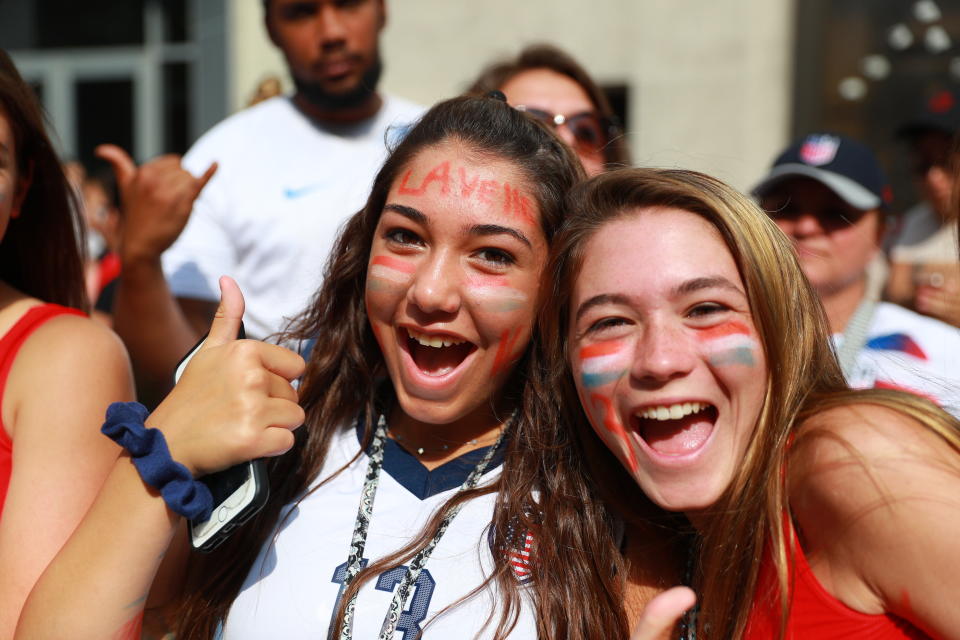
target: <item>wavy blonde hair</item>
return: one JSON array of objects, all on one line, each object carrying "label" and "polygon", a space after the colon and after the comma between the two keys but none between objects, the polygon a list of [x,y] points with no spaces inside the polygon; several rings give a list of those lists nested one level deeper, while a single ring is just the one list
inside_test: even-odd
[{"label": "wavy blonde hair", "polygon": [[[699,631],[710,638],[737,638],[742,635],[751,610],[760,560],[767,549],[773,555],[782,594],[787,592],[788,546],[782,517],[790,512],[785,483],[789,446],[796,428],[806,418],[831,407],[856,403],[879,404],[908,415],[935,431],[960,452],[957,422],[926,400],[895,391],[852,391],[847,388],[830,342],[825,316],[816,293],[805,278],[789,241],[754,201],[713,177],[686,170],[624,169],[595,177],[575,188],[567,198],[568,217],[555,242],[547,280],[547,304],[540,318],[543,367],[556,372],[552,387],[558,394],[559,414],[569,421],[592,478],[613,509],[628,522],[648,518],[650,503],[608,450],[596,438],[578,401],[567,359],[571,293],[589,239],[604,225],[648,207],[672,207],[698,214],[718,229],[739,270],[768,365],[765,394],[751,441],[728,488],[711,510],[711,519],[700,533],[694,582],[700,604]],[[783,630],[788,612],[785,599],[780,599]]]}]

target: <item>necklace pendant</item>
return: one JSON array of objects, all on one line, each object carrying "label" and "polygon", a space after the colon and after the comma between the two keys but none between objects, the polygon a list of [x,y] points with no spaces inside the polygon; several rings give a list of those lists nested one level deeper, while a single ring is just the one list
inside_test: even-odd
[{"label": "necklace pendant", "polygon": [[421,447],[417,449],[418,456],[419,455],[423,455],[424,453],[424,449],[425,448]]}]

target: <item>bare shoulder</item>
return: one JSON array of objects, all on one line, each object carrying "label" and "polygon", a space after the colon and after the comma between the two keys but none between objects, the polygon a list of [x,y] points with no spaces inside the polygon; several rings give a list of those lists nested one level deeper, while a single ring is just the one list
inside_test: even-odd
[{"label": "bare shoulder", "polygon": [[129,359],[125,348],[119,337],[108,328],[87,317],[65,314],[50,319],[37,328],[23,344],[12,369],[7,391],[15,398],[36,397],[35,389],[56,386],[58,395],[62,398],[67,394],[96,394],[100,392],[120,396],[128,395],[132,390],[132,377]]},{"label": "bare shoulder", "polygon": [[789,504],[802,534],[802,544],[817,578],[830,593],[855,610],[873,614],[892,612],[939,636],[954,638],[944,630],[958,628],[960,613],[946,594],[960,593],[960,574],[954,569],[960,562],[960,546],[954,541],[960,522],[960,439],[956,421],[944,414],[919,410],[911,414],[873,404],[852,404],[827,409],[801,424],[791,448],[788,468]]},{"label": "bare shoulder", "polygon": [[37,328],[33,335],[23,344],[21,355],[27,360],[41,359],[48,370],[58,362],[69,364],[80,364],[84,369],[113,364],[129,366],[126,350],[118,336],[107,327],[87,317],[68,314],[64,314],[50,319]]},{"label": "bare shoulder", "polygon": [[939,497],[960,496],[960,436],[956,422],[944,415],[932,414],[922,420],[890,408],[869,404],[851,404],[825,410],[800,425],[790,451],[788,480],[791,506],[800,522],[813,522],[820,531],[846,529],[867,513],[892,515],[895,511],[904,516],[918,507],[925,508]]},{"label": "bare shoulder", "polygon": [[855,462],[884,467],[890,461],[915,461],[940,462],[955,470],[960,469],[960,452],[956,449],[960,441],[960,424],[945,415],[931,414],[923,420],[885,406],[863,403],[855,403],[827,409],[808,419],[799,426],[791,453],[791,464],[800,467],[815,467],[823,471],[845,462]]}]

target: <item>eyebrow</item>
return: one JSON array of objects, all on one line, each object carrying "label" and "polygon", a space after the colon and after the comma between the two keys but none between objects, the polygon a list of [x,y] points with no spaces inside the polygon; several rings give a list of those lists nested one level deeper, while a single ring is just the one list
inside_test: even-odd
[{"label": "eyebrow", "polygon": [[593,307],[608,304],[629,304],[630,297],[620,294],[599,294],[588,299],[579,306],[575,317],[575,321],[579,321],[582,316]]},{"label": "eyebrow", "polygon": [[[466,232],[475,236],[488,236],[505,234],[515,238],[519,241],[532,248],[531,242],[524,234],[517,230],[512,228],[494,224],[471,225]],[[412,207],[393,203],[389,203],[384,206],[384,211],[392,211],[401,215],[419,224],[424,225],[428,225],[428,217],[420,211]]]},{"label": "eyebrow", "polygon": [[728,279],[721,276],[714,276],[710,277],[701,277],[685,281],[673,289],[673,294],[679,296],[710,288],[718,288],[731,290],[744,295],[744,292],[736,285]]},{"label": "eyebrow", "polygon": [[473,225],[467,230],[471,235],[480,236],[487,236],[505,234],[515,238],[532,249],[532,244],[526,236],[518,230],[508,227],[492,224]]},{"label": "eyebrow", "polygon": [[[671,289],[671,296],[677,297],[705,289],[718,288],[730,290],[745,296],[741,289],[728,279],[721,276],[695,278],[684,282]],[[613,304],[628,305],[632,302],[629,296],[621,294],[599,294],[588,299],[579,306],[575,318],[577,322],[588,311],[594,307],[606,304]]]},{"label": "eyebrow", "polygon": [[413,221],[423,225],[427,224],[427,216],[415,208],[399,204],[387,203],[382,210],[386,211],[393,211]]}]

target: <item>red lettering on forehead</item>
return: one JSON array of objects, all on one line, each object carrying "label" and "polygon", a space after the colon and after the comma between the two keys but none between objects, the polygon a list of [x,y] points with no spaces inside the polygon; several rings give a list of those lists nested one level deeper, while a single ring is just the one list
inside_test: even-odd
[{"label": "red lettering on forehead", "polygon": [[411,195],[420,196],[424,195],[432,182],[439,182],[441,186],[440,192],[445,195],[449,193],[450,171],[450,165],[449,161],[444,161],[430,170],[421,183],[419,187],[415,188],[407,187],[407,183],[412,172],[408,170],[404,176],[398,188],[398,193],[406,195]]},{"label": "red lettering on forehead", "polygon": [[528,198],[520,194],[519,190],[517,190],[520,213],[521,217],[523,218],[532,225],[536,225],[536,220],[533,214],[533,206]]},{"label": "red lettering on forehead", "polygon": [[461,186],[461,196],[465,199],[469,198],[477,187],[479,180],[479,175],[475,175],[471,181],[467,181],[466,170],[462,167],[458,167]]},{"label": "red lettering on forehead", "polygon": [[[451,176],[451,161],[445,161],[431,168],[418,187],[410,185],[412,170],[406,171],[400,181],[397,190],[400,195],[423,196],[435,182],[440,186],[439,193],[443,195],[454,195],[466,200],[472,197],[485,204],[493,204],[502,190],[503,211],[509,215],[517,217],[533,225],[537,224],[534,207],[530,199],[521,193],[520,189],[506,182],[502,183],[491,179],[481,180],[479,174],[469,175],[463,166],[457,166],[456,177]],[[459,178],[459,191],[453,182]]]},{"label": "red lettering on forehead", "polygon": [[480,183],[477,193],[477,198],[481,201],[489,204],[496,195],[499,189],[498,188],[499,184],[497,181],[489,180],[482,180]]}]

